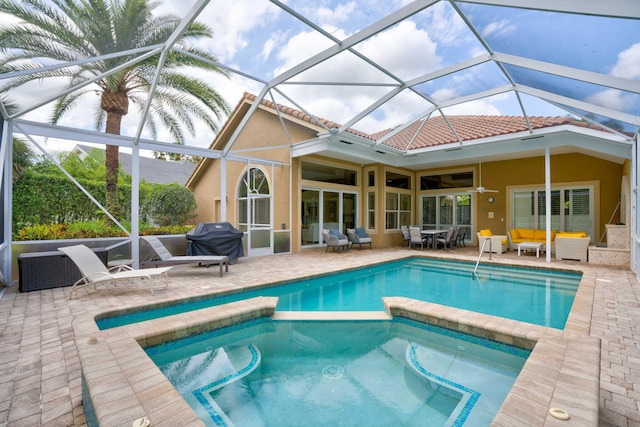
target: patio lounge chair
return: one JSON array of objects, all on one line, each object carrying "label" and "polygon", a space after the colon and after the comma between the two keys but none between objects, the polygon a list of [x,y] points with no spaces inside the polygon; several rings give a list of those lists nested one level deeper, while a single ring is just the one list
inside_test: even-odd
[{"label": "patio lounge chair", "polygon": [[86,286],[96,286],[100,284],[114,282],[122,280],[141,279],[149,279],[151,282],[151,292],[153,295],[153,279],[164,274],[166,287],[168,287],[168,280],[167,273],[172,267],[153,268],[140,270],[135,270],[125,265],[121,265],[113,268],[111,270],[107,268],[96,254],[90,249],[83,245],[65,246],[58,249],[67,255],[76,265],[84,277],[78,280],[72,287],[69,298],[77,290]]},{"label": "patio lounge chair", "polygon": [[331,246],[335,252],[337,247],[339,253],[344,247],[347,251],[349,247],[349,242],[348,238],[337,230],[333,229],[322,229],[323,240],[326,245],[326,249],[325,251],[326,253]]},{"label": "patio lounge chair", "polygon": [[153,260],[145,261],[141,264],[144,265],[151,264],[157,267],[161,265],[192,264],[196,264],[203,265],[207,267],[211,265],[219,265],[220,278],[223,276],[223,267],[228,273],[229,257],[222,255],[206,255],[184,256],[173,256],[164,245],[157,237],[149,236],[143,236],[142,238],[153,250],[157,256]]},{"label": "patio lounge chair", "polygon": [[348,238],[352,245],[359,245],[359,249],[361,249],[363,244],[368,244],[371,250],[372,246],[372,240],[370,235],[365,232],[363,227],[358,227],[354,229],[347,229],[347,234]]}]

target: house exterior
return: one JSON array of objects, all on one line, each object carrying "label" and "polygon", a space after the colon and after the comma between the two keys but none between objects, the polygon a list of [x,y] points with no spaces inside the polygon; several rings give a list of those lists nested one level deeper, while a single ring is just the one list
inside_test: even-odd
[{"label": "house exterior", "polygon": [[[202,159],[185,185],[195,193],[198,206],[196,221],[228,221],[245,232],[247,254],[252,255],[279,252],[295,252],[323,245],[321,233],[322,228],[336,228],[343,231],[362,225],[373,238],[373,247],[402,246],[401,225],[417,224],[424,228],[443,228],[455,225],[469,225],[472,231],[467,237],[468,243],[475,244],[475,231],[490,228],[494,234],[505,234],[513,227],[545,229],[546,217],[547,183],[551,205],[551,230],[587,232],[593,245],[601,240],[606,224],[628,222],[631,163],[631,147],[609,130],[565,117],[522,117],[492,116],[448,116],[449,123],[438,117],[371,135],[351,129],[337,137],[334,131],[340,124],[312,117],[304,112],[263,100],[258,106],[254,95],[245,93],[210,147],[223,152],[220,159]],[[478,186],[496,192],[477,191]]]},{"label": "house exterior", "polygon": [[[141,156],[139,158],[139,169],[140,179],[150,183],[161,184],[170,184],[177,183],[183,186],[194,170],[196,165],[191,162],[183,160],[177,161],[171,161]],[[132,155],[125,152],[119,151],[118,155],[119,157],[120,166],[124,172],[130,175],[132,174]],[[82,158],[88,155],[91,149],[95,149],[105,152],[105,149],[83,145],[76,145],[72,151]]]}]

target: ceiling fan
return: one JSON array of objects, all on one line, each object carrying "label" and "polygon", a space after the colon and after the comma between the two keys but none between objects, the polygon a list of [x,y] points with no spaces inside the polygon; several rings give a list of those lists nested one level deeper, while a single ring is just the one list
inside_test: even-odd
[{"label": "ceiling fan", "polygon": [[469,191],[470,192],[485,193],[496,193],[499,191],[497,190],[488,189],[482,186],[482,164],[480,161],[479,166],[479,186],[474,189]]}]

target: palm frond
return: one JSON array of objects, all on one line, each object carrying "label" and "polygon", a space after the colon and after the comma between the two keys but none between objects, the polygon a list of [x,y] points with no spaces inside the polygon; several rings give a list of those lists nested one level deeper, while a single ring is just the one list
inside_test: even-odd
[{"label": "palm frond", "polygon": [[[0,12],[8,13],[20,19],[18,24],[0,25],[0,52],[6,53],[0,59],[0,72],[34,71],[3,82],[0,91],[7,91],[32,81],[53,78],[68,78],[69,87],[80,87],[83,82],[133,59],[133,55],[126,54],[104,60],[88,61],[80,65],[43,71],[42,64],[59,64],[164,43],[180,24],[180,17],[167,14],[156,16],[153,12],[158,6],[157,2],[148,0],[0,0]],[[180,71],[190,69],[200,70],[228,76],[225,71],[216,66],[216,58],[189,45],[192,41],[213,37],[213,31],[205,24],[194,22],[188,26],[175,43],[184,52],[172,51],[167,54],[145,126],[156,136],[159,126],[165,126],[177,141],[183,141],[185,132],[192,135],[196,130],[195,121],[202,121],[215,132],[219,119],[231,110],[217,91],[206,82]],[[94,90],[124,94],[142,113],[156,72],[160,55],[155,55],[129,67],[110,73],[90,87],[85,87],[62,97],[55,103],[52,118],[57,121]],[[104,127],[106,115],[98,109],[92,117],[98,129]]]},{"label": "palm frond", "polygon": [[61,97],[55,102],[53,110],[51,117],[51,123],[58,123],[61,117],[66,113],[72,109],[77,102],[91,94],[93,94],[95,91],[89,89],[85,89],[81,91],[76,91],[70,94]]}]

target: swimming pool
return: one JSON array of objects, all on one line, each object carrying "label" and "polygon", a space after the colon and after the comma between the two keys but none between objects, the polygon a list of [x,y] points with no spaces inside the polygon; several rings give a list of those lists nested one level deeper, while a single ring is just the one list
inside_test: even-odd
[{"label": "swimming pool", "polygon": [[99,329],[106,329],[132,323],[226,303],[256,296],[279,296],[278,311],[383,311],[382,296],[402,296],[559,329],[564,327],[582,274],[529,268],[489,265],[483,265],[476,276],[472,274],[474,263],[425,258],[412,258],[325,275],[224,296],[215,295],[198,300],[176,303],[162,308],[144,309],[125,315],[104,318],[97,321]]},{"label": "swimming pool", "polygon": [[246,426],[295,425],[382,425],[479,426],[489,425],[499,409],[529,354],[527,350],[408,320],[341,322],[313,321],[277,321],[261,319],[147,348],[146,352],[205,423],[212,426],[229,425]]}]

